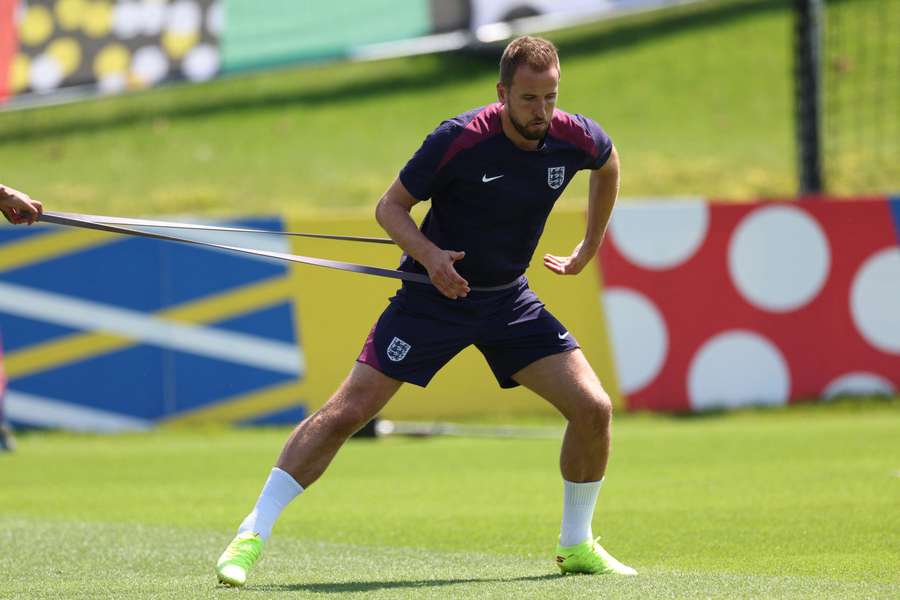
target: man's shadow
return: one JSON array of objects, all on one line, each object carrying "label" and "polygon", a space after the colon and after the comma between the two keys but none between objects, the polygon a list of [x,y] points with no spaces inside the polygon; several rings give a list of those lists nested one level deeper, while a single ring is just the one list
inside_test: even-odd
[{"label": "man's shadow", "polygon": [[406,580],[396,581],[351,581],[335,583],[266,584],[244,588],[243,592],[302,591],[327,594],[340,593],[365,592],[394,589],[412,589],[438,587],[469,583],[491,583],[537,581],[559,579],[565,576],[561,574],[546,574],[513,578],[477,578],[443,579]]}]

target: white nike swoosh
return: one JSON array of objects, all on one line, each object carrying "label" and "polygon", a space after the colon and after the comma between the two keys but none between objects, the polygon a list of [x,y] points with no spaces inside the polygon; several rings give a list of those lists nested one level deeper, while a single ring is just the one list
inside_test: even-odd
[{"label": "white nike swoosh", "polygon": [[569,335],[569,333],[571,332],[567,331],[563,334],[557,334],[559,339],[566,339]]},{"label": "white nike swoosh", "polygon": [[494,180],[498,179],[504,176],[503,174],[496,176],[488,178],[486,174],[484,174],[482,178],[482,182],[487,183]]}]

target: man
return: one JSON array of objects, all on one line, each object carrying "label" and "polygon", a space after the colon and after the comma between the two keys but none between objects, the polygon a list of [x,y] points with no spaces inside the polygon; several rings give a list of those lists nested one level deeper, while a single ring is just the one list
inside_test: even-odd
[{"label": "man", "polygon": [[[546,40],[525,36],[510,42],[501,58],[498,102],[445,121],[427,138],[377,204],[376,220],[405,252],[400,269],[427,274],[433,285],[405,282],[373,328],[349,376],[321,409],[302,422],[291,434],[254,507],[217,563],[218,580],[229,585],[242,586],[281,512],[291,500],[319,478],[344,442],[383,408],[404,381],[425,386],[434,374],[459,351],[473,343],[483,353],[502,388],[524,385],[554,405],[568,421],[560,461],[564,485],[563,519],[556,560],[562,572],[635,574],[635,570],[618,562],[592,539],[591,519],[609,454],[611,402],[572,335],[548,312],[523,277],[551,208],[577,170],[590,169],[588,222],[585,236],[570,256],[545,255],[544,266],[560,275],[577,275],[597,253],[618,191],[618,157],[606,133],[592,120],[555,109],[560,71],[556,48]],[[419,230],[409,215],[413,204],[431,198],[432,205]]]},{"label": "man", "polygon": [[[42,204],[30,198],[27,194],[0,184],[0,211],[9,222],[15,224],[26,223],[30,225],[37,219],[42,212]],[[12,451],[15,447],[15,440],[10,429],[6,424],[3,412],[3,398],[6,386],[6,381],[2,361],[2,348],[0,348],[0,451]]]}]

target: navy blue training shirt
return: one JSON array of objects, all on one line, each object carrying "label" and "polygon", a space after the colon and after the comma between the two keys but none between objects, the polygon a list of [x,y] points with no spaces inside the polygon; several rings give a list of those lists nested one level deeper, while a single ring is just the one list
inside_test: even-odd
[{"label": "navy blue training shirt", "polygon": [[[493,103],[442,122],[429,136],[399,174],[400,181],[417,200],[431,199],[432,204],[421,225],[421,232],[442,250],[466,251],[466,256],[455,264],[456,271],[473,286],[492,286],[512,282],[527,269],[552,207],[578,170],[602,168],[610,155],[612,142],[600,126],[588,117],[555,109],[547,134],[536,151],[518,149],[501,130],[501,103]],[[425,268],[409,256],[404,254],[400,270],[425,273]]]}]

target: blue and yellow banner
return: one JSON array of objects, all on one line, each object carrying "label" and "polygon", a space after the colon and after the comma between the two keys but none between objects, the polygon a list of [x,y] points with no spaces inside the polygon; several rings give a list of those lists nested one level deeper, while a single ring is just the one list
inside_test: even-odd
[{"label": "blue and yellow banner", "polygon": [[[42,225],[31,227],[0,227],[0,322],[5,348],[5,369],[9,380],[5,414],[16,424],[91,430],[142,429],[154,424],[202,421],[261,422],[279,417],[293,422],[302,412],[299,391],[306,369],[296,318],[290,272],[283,263],[192,246]],[[288,243],[268,237],[217,234],[220,242],[285,251]],[[280,218],[240,220],[242,226],[281,230]]]}]

